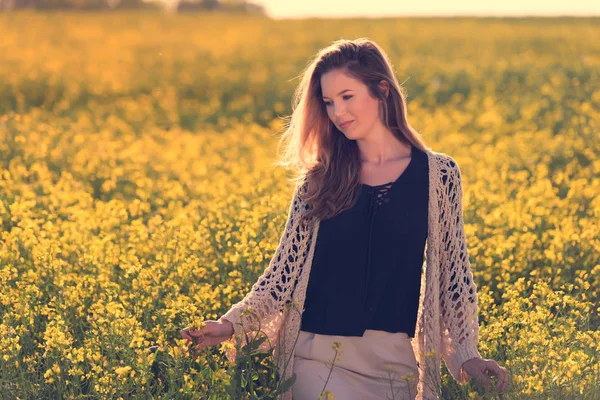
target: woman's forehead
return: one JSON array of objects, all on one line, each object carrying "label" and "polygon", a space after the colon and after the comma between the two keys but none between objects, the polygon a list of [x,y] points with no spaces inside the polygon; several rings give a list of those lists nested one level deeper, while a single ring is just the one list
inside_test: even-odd
[{"label": "woman's forehead", "polygon": [[361,82],[355,79],[350,77],[342,72],[338,71],[332,71],[322,75],[321,79],[321,83],[322,91],[324,97],[329,97],[336,96],[340,95],[342,91],[347,90],[357,91],[360,90]]}]

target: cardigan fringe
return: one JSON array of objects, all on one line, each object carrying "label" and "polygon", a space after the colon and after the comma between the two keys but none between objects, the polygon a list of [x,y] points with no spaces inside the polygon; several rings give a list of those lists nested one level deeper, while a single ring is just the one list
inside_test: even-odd
[{"label": "cardigan fringe", "polygon": [[[429,190],[428,235],[421,278],[421,287],[415,335],[411,340],[419,369],[417,400],[441,398],[441,359],[443,359],[452,377],[462,386],[471,379],[460,367],[469,359],[481,357],[477,349],[479,332],[477,287],[474,281],[465,236],[462,203],[462,177],[457,163],[451,156],[426,149],[429,167]],[[261,332],[269,338],[260,347],[265,350],[272,349],[280,378],[286,380],[292,377],[295,345],[300,331],[301,318],[320,220],[304,221],[300,216],[310,207],[302,199],[305,185],[295,187],[284,230],[275,253],[268,266],[247,295],[218,320],[226,319],[234,324],[234,335],[223,343],[226,356],[230,361],[236,361],[236,347],[246,345],[244,332]],[[282,400],[292,400],[292,389],[281,395]]]}]

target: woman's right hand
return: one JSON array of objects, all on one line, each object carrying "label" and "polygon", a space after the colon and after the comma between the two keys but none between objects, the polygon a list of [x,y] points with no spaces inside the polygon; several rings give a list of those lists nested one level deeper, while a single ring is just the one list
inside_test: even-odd
[{"label": "woman's right hand", "polygon": [[233,324],[227,320],[215,321],[211,320],[207,320],[204,327],[197,329],[194,327],[187,327],[180,331],[183,338],[188,340],[193,345],[197,346],[192,356],[194,360],[201,351],[206,347],[216,345],[230,338],[234,334]]}]

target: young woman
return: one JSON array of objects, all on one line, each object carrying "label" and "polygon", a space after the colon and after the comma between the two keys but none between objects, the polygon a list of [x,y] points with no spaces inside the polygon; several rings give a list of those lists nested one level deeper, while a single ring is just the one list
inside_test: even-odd
[{"label": "young woman", "polygon": [[[370,39],[362,38],[354,40],[340,40],[320,51],[305,72],[295,95],[294,113],[282,139],[288,144],[280,164],[298,170],[297,183],[284,231],[273,260],[247,295],[217,321],[207,321],[204,329],[185,328],[180,333],[200,349],[226,341],[234,345],[243,339],[243,331],[262,329],[276,346],[274,354],[282,377],[288,379],[295,372],[296,381],[285,399],[316,400],[325,387],[339,399],[408,399],[437,398],[440,394],[440,361],[442,357],[454,379],[463,385],[472,377],[488,386],[494,385],[487,375],[497,377],[496,387],[505,391],[509,383],[508,371],[493,360],[482,358],[477,350],[478,333],[477,294],[467,250],[462,215],[462,187],[460,170],[453,157],[430,150],[407,120],[406,99],[384,51]],[[235,359],[235,350],[226,350],[228,358]],[[335,349],[342,350],[334,361]]]}]

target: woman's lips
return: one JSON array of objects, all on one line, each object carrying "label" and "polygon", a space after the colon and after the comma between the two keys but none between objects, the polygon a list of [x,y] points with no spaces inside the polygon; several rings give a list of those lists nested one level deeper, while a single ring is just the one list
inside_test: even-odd
[{"label": "woman's lips", "polygon": [[345,128],[349,126],[352,122],[355,122],[353,121],[348,121],[350,122],[346,122],[340,125],[341,128]]}]

